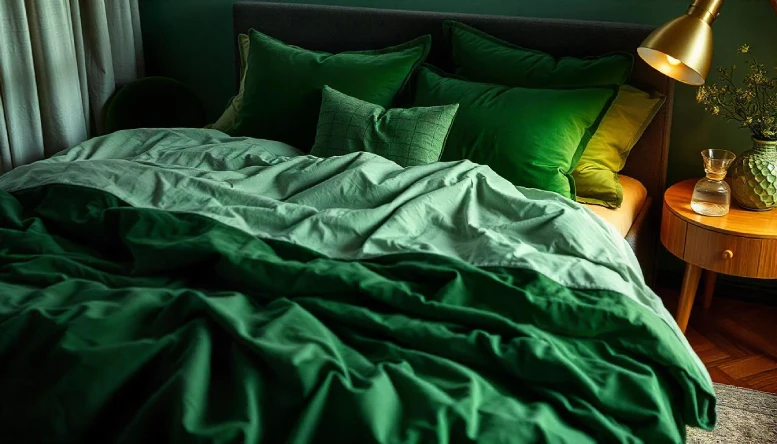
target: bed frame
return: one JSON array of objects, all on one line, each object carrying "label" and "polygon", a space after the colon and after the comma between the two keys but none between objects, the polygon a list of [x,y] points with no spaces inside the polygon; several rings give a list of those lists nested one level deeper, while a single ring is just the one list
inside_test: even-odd
[{"label": "bed frame", "polygon": [[[433,42],[428,62],[447,70],[451,70],[450,50],[442,34],[442,22],[448,18],[463,22],[502,39],[524,47],[538,49],[556,56],[589,57],[617,51],[632,53],[636,59],[629,83],[640,88],[660,92],[667,97],[666,103],[630,154],[623,174],[636,178],[647,188],[648,197],[626,238],[636,253],[648,283],[653,282],[658,241],[658,229],[660,222],[660,204],[665,187],[674,81],[651,68],[637,56],[636,49],[653,28],[641,25],[601,22],[392,10],[276,3],[261,1],[235,3],[233,11],[234,43],[238,34],[254,28],[288,43],[311,49],[336,53],[349,50],[377,49],[402,43],[424,34],[432,34]],[[240,60],[235,47],[237,81],[239,85]]]}]

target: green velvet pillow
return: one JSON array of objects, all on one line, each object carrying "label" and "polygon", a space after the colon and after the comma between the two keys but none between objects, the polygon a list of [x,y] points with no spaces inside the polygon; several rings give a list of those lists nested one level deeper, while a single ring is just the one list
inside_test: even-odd
[{"label": "green velvet pillow", "polygon": [[401,45],[379,50],[346,52],[335,54],[307,50],[286,44],[252,29],[249,34],[250,42],[244,93],[237,124],[228,132],[232,135],[256,137],[284,142],[307,152],[312,146],[315,137],[316,125],[321,102],[321,90],[324,85],[329,85],[351,96],[385,107],[389,106],[415,69],[427,56],[431,43],[431,37],[427,35]]},{"label": "green velvet pillow", "polygon": [[605,206],[611,208],[619,208],[623,200],[623,190],[618,178],[618,173],[624,168],[629,153],[665,102],[665,97],[657,93],[650,94],[630,86],[622,86],[617,97],[583,154],[573,173],[577,191],[577,200],[580,202]]},{"label": "green velvet pillow", "polygon": [[443,161],[466,159],[489,166],[498,174],[517,185],[554,191],[567,197],[574,197],[575,189],[571,172],[617,94],[617,86],[576,89],[542,89],[512,88],[491,84],[470,82],[462,79],[447,77],[426,67],[419,69],[414,94],[414,106],[432,106],[459,103],[459,109],[442,156]]},{"label": "green velvet pillow", "polygon": [[452,53],[452,58],[457,68],[457,73],[471,80],[506,85],[536,88],[543,87],[566,87],[617,84],[624,84],[629,77],[633,66],[633,56],[626,53],[614,53],[600,57],[583,59],[571,57],[556,58],[543,52],[520,47],[504,41],[471,27],[454,21],[445,21],[443,25],[444,32],[449,41]]},{"label": "green velvet pillow", "polygon": [[336,156],[361,151],[372,152],[395,162],[404,167],[428,164],[438,161],[444,148],[447,137],[458,108],[458,104],[439,106],[404,109],[395,108],[387,111],[383,107],[351,97],[325,85],[322,95],[322,103],[315,142],[310,154],[320,157]]}]

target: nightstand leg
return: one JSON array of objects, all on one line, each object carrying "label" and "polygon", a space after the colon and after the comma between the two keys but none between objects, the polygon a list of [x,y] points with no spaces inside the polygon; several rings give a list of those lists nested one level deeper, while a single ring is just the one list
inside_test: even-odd
[{"label": "nightstand leg", "polygon": [[717,273],[707,270],[706,269],[705,273],[703,306],[705,310],[710,308],[715,286],[717,275]]},{"label": "nightstand leg", "polygon": [[679,327],[683,333],[685,333],[695,298],[701,273],[701,268],[691,264],[686,264],[676,318]]}]

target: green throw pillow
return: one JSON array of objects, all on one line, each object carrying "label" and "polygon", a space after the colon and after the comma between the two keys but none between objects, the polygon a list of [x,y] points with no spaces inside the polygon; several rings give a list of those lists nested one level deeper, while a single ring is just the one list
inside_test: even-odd
[{"label": "green throw pillow", "polygon": [[580,202],[605,206],[609,208],[619,208],[623,200],[623,190],[618,178],[618,173],[624,168],[628,155],[665,102],[665,97],[657,93],[650,94],[630,86],[622,86],[616,99],[583,154],[573,173],[577,191],[577,200]]},{"label": "green throw pillow", "polygon": [[315,136],[316,124],[321,102],[321,90],[324,85],[329,85],[351,96],[385,107],[389,107],[415,69],[427,56],[431,43],[431,37],[427,35],[401,45],[379,50],[345,52],[333,54],[308,50],[286,44],[252,29],[249,34],[250,42],[244,93],[237,124],[228,132],[235,136],[247,136],[280,141],[308,152],[312,146]]},{"label": "green throw pillow", "polygon": [[633,66],[633,56],[625,53],[614,53],[599,57],[582,59],[571,57],[556,58],[544,52],[523,48],[504,41],[471,27],[455,21],[445,21],[443,25],[444,32],[450,44],[453,60],[457,68],[457,73],[471,80],[505,85],[536,88],[543,87],[566,87],[617,84],[624,84],[629,77]]},{"label": "green throw pillow", "polygon": [[393,161],[404,167],[428,164],[438,161],[443,151],[448,134],[459,104],[441,106],[386,110],[382,107],[349,96],[325,85],[322,95],[322,103],[315,142],[310,154],[320,157],[336,156],[361,151],[371,152]]},{"label": "green throw pillow", "polygon": [[443,161],[466,159],[489,166],[498,174],[517,185],[554,191],[566,197],[574,197],[576,189],[570,173],[617,94],[617,86],[580,89],[540,89],[514,88],[447,77],[426,67],[419,69],[414,94],[414,106],[434,106],[459,103],[459,109],[442,156]]}]

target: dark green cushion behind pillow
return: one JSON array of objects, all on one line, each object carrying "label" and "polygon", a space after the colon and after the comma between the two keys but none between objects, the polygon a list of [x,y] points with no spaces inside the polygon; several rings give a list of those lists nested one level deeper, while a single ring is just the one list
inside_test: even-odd
[{"label": "dark green cushion behind pillow", "polygon": [[104,121],[102,131],[106,134],[119,130],[141,128],[200,127],[205,123],[205,111],[202,103],[195,93],[188,87],[174,79],[162,77],[144,77],[136,80],[120,88],[110,99],[104,109]]},{"label": "dark green cushion behind pillow", "polygon": [[441,161],[467,159],[490,166],[493,170],[516,185],[555,191],[567,197],[574,197],[575,189],[570,173],[579,159],[588,141],[594,133],[617,94],[617,86],[576,89],[541,89],[513,88],[447,77],[427,67],[422,67],[419,71],[414,93],[414,106],[433,106],[460,103]]},{"label": "dark green cushion behind pillow", "polygon": [[440,106],[403,109],[397,108],[386,110],[382,107],[351,97],[327,86],[322,92],[322,103],[315,143],[311,151],[312,156],[326,157],[346,154],[361,151],[372,152],[395,162],[404,167],[428,164],[439,160],[458,107],[458,104]]},{"label": "dark green cushion behind pillow", "polygon": [[449,40],[453,60],[457,68],[457,73],[471,80],[506,85],[536,88],[543,87],[571,87],[597,85],[622,84],[629,78],[633,64],[633,56],[625,53],[614,53],[600,57],[583,59],[571,57],[556,58],[544,52],[523,48],[504,41],[471,27],[455,21],[445,21],[443,25],[444,32]]},{"label": "dark green cushion behind pillow", "polygon": [[346,52],[335,54],[307,50],[286,44],[252,29],[250,35],[250,44],[243,100],[236,125],[229,133],[236,136],[248,136],[281,141],[308,152],[313,144],[321,101],[321,90],[324,85],[329,85],[351,96],[385,107],[389,107],[414,70],[428,55],[432,37],[426,35],[401,45],[379,50]]}]

